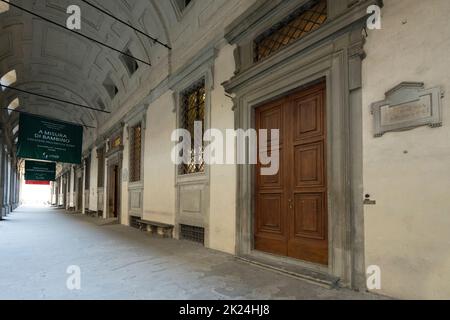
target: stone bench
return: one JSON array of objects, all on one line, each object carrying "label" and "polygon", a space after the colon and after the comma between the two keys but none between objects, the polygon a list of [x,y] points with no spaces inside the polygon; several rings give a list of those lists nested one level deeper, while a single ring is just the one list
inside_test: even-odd
[{"label": "stone bench", "polygon": [[136,221],[139,226],[141,230],[148,231],[149,231],[154,235],[161,235],[165,238],[172,238],[174,226],[172,225],[158,222],[150,221],[142,219],[139,219]]}]

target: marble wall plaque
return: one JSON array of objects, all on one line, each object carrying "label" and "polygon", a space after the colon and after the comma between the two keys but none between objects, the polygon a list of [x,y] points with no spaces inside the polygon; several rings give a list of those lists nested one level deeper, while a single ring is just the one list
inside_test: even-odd
[{"label": "marble wall plaque", "polygon": [[443,95],[443,91],[438,87],[425,90],[424,83],[407,82],[403,82],[386,93],[386,99],[372,104],[371,109],[374,119],[374,137],[380,137],[389,131],[403,131],[426,125],[433,127],[438,127],[442,125],[442,109],[441,102]]}]

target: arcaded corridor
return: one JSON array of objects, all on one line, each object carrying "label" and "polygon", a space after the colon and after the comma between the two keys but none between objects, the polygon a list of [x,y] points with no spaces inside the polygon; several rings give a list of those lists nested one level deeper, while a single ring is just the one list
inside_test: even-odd
[{"label": "arcaded corridor", "polygon": [[[233,256],[225,254],[186,242],[152,237],[143,232],[122,225],[100,225],[96,219],[78,215],[69,214],[64,211],[50,208],[38,208],[24,207],[18,209],[0,225],[2,248],[0,252],[0,299],[217,299],[371,299],[377,297],[367,294],[363,294],[344,289],[332,290],[235,260]],[[81,290],[69,290],[66,285],[67,279],[70,275],[66,273],[68,266],[80,266],[81,274]]]}]

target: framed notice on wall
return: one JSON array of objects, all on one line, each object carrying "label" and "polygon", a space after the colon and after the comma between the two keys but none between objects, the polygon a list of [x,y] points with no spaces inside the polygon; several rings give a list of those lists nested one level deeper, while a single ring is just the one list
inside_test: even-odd
[{"label": "framed notice on wall", "polygon": [[28,114],[20,114],[19,127],[19,135],[17,151],[17,157],[23,158],[50,161],[75,164],[81,164],[81,159],[83,132],[83,127],[81,126],[37,116],[33,116]]},{"label": "framed notice on wall", "polygon": [[25,165],[25,180],[30,181],[55,181],[56,173],[56,163],[42,162],[26,160]]}]

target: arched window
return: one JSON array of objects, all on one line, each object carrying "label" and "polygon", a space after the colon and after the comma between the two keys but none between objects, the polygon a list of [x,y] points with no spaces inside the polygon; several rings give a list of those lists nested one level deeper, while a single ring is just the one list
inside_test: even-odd
[{"label": "arched window", "polygon": [[[17,81],[17,75],[15,70],[11,70],[2,77],[1,76],[0,83],[2,85],[9,86]],[[5,89],[3,86],[2,88],[3,92]]]},{"label": "arched window", "polygon": [[9,105],[8,108],[8,114],[11,114],[13,111],[14,110],[19,107],[19,98],[14,99]]},{"label": "arched window", "polygon": [[[10,7],[8,3],[1,1],[0,2],[0,14],[6,12],[7,10],[8,12]],[[8,2],[9,2],[9,0],[5,0]]]}]

